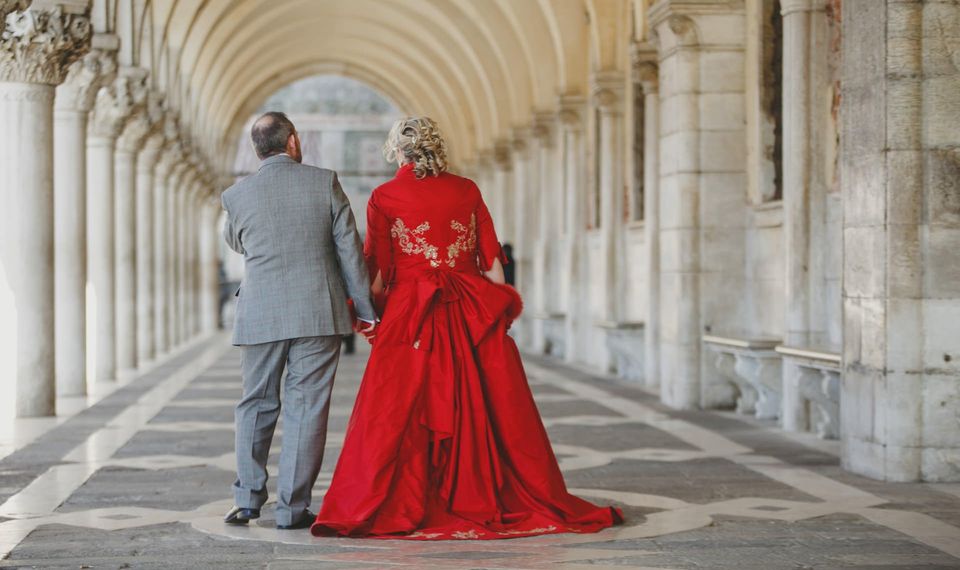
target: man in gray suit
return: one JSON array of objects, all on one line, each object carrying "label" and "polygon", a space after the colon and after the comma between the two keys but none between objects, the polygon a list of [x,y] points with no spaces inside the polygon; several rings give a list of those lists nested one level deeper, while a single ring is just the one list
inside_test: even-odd
[{"label": "man in gray suit", "polygon": [[223,236],[231,248],[245,257],[245,275],[238,296],[233,343],[242,347],[243,397],[235,409],[237,478],[234,484],[235,507],[225,516],[225,523],[244,524],[258,517],[267,497],[267,459],[280,408],[281,374],[287,368],[283,388],[283,430],[277,489],[276,521],[278,529],[307,528],[316,516],[309,511],[311,491],[320,470],[324,449],[331,390],[339,358],[341,338],[353,328],[346,298],[352,298],[359,318],[367,324],[361,333],[372,334],[376,319],[369,288],[370,284],[350,204],[333,171],[303,165],[299,138],[293,124],[284,114],[272,112],[261,116],[252,127],[252,141],[261,163],[257,173],[236,183],[222,194],[222,205],[228,215]]}]

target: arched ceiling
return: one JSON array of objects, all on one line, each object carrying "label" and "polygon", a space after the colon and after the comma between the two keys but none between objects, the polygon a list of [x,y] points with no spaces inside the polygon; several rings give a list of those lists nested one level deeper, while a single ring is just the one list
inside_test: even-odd
[{"label": "arched ceiling", "polygon": [[300,78],[319,73],[339,73],[367,83],[391,99],[406,113],[427,114],[439,120],[447,134],[454,160],[471,159],[499,139],[508,138],[514,127],[529,124],[534,113],[555,110],[559,94],[587,94],[590,62],[616,63],[616,54],[592,54],[588,51],[615,47],[599,40],[605,30],[591,30],[597,23],[608,29],[622,11],[607,9],[608,5],[624,6],[629,0],[306,0],[118,0],[132,2],[151,12],[141,32],[150,49],[139,50],[152,61],[140,63],[166,76],[154,79],[179,109],[183,123],[212,164],[226,168],[231,146],[247,118],[272,92]]}]

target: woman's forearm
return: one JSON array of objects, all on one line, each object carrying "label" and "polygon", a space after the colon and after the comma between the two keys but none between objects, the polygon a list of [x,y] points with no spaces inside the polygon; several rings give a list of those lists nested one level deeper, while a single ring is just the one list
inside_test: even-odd
[{"label": "woman's forearm", "polygon": [[505,278],[503,265],[499,259],[495,259],[490,270],[484,272],[484,275],[493,282],[501,285],[505,284]]},{"label": "woman's forearm", "polygon": [[383,280],[382,275],[380,271],[378,271],[371,285],[371,292],[374,296],[379,295],[383,292],[384,288]]}]

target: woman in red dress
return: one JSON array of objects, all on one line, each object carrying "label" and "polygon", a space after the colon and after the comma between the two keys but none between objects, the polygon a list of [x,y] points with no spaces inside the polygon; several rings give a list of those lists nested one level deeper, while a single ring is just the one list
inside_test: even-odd
[{"label": "woman in red dress", "polygon": [[375,294],[385,300],[379,327],[332,482],[311,531],[316,536],[336,535],[418,539],[494,539],[567,532],[595,532],[622,521],[620,510],[595,505],[569,494],[528,386],[518,350],[506,331],[520,311],[520,296],[503,282],[502,254],[491,217],[474,182],[447,172],[443,140],[434,121],[424,117],[397,121],[384,148],[388,159],[402,164],[394,179],[375,189],[369,201],[365,249]]}]

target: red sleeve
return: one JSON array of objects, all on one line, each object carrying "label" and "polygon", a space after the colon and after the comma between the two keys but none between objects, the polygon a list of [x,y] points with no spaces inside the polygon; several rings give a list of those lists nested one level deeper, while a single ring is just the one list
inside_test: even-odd
[{"label": "red sleeve", "polygon": [[478,205],[476,210],[477,226],[477,245],[479,261],[481,270],[488,271],[492,268],[494,260],[499,258],[503,265],[507,265],[507,259],[502,250],[501,245],[498,239],[492,218],[484,201],[478,190]]},{"label": "red sleeve", "polygon": [[389,219],[378,204],[378,195],[375,191],[369,199],[367,207],[367,224],[364,248],[364,252],[371,281],[375,280],[377,273],[381,274],[384,284],[387,285],[392,279],[392,260],[390,226]]}]

